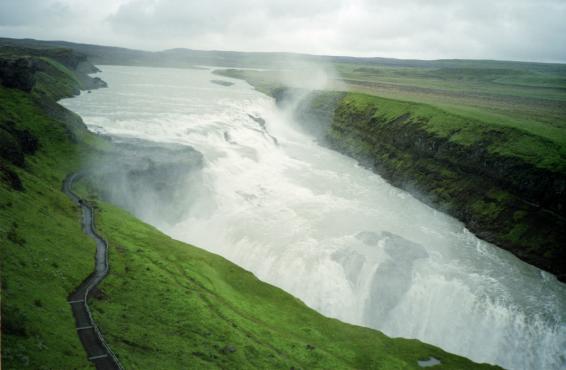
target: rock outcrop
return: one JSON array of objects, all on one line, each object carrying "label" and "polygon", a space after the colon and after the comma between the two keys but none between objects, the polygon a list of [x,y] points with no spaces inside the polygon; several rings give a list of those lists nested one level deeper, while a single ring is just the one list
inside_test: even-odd
[{"label": "rock outcrop", "polygon": [[15,88],[23,91],[30,92],[35,84],[35,73],[39,70],[38,61],[31,58],[21,57],[9,57],[7,58],[0,58],[0,84],[10,88]]},{"label": "rock outcrop", "polygon": [[[76,95],[82,90],[89,90],[106,87],[107,83],[97,77],[92,77],[88,75],[101,71],[90,63],[85,55],[66,49],[49,49],[43,50],[8,47],[0,47],[0,84],[10,88],[15,88],[26,92],[30,92],[35,89],[44,94],[56,99]],[[65,68],[73,72],[73,77],[66,75]]]},{"label": "rock outcrop", "polygon": [[111,152],[102,157],[100,161],[90,167],[90,177],[100,191],[103,198],[128,210],[142,219],[151,219],[162,224],[173,223],[190,207],[191,199],[185,195],[193,189],[192,180],[195,174],[202,166],[202,154],[191,147],[185,145],[163,144],[136,139],[117,137],[107,138],[113,143]]}]

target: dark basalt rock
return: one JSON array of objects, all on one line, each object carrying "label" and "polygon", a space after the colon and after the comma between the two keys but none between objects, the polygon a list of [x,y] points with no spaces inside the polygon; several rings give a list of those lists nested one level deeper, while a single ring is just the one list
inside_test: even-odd
[{"label": "dark basalt rock", "polygon": [[17,139],[9,132],[3,128],[0,128],[0,158],[4,159],[20,167],[24,165],[24,154],[22,149]]},{"label": "dark basalt rock", "polygon": [[0,179],[9,186],[12,190],[19,191],[23,191],[24,189],[22,182],[17,173],[12,170],[6,166],[0,161]]},{"label": "dark basalt rock", "polygon": [[83,80],[82,87],[83,89],[88,90],[90,94],[91,90],[92,90],[100,88],[104,88],[108,87],[108,84],[104,81],[98,77],[93,78],[89,76],[86,76]]},{"label": "dark basalt rock", "polygon": [[[55,100],[79,94],[80,90],[89,90],[107,87],[107,83],[97,77],[92,77],[87,74],[99,72],[100,70],[90,63],[85,55],[66,49],[55,49],[41,50],[21,48],[12,48],[0,47],[0,84],[9,88],[15,88],[27,92],[32,92],[36,86],[41,85],[43,94],[50,96]],[[44,59],[45,56],[74,72],[79,84],[72,80],[50,62]],[[66,84],[66,89],[53,87],[65,79],[69,80]],[[37,82],[42,80],[43,84]]]},{"label": "dark basalt rock", "polygon": [[51,59],[76,72],[86,74],[100,72],[100,70],[90,63],[86,55],[71,49],[63,48],[33,48],[10,46],[0,46],[0,54],[9,55],[16,57],[29,57],[38,60],[38,57],[45,57]]},{"label": "dark basalt rock", "polygon": [[261,128],[265,130],[266,126],[266,122],[263,118],[254,116],[250,114],[247,115],[254,121],[259,124]]},{"label": "dark basalt rock", "polygon": [[15,88],[23,91],[30,92],[35,84],[35,72],[39,69],[37,61],[30,58],[22,57],[17,57],[15,58],[0,58],[0,84],[9,88]]},{"label": "dark basalt rock", "polygon": [[81,60],[76,68],[77,73],[88,74],[92,74],[101,72],[101,70],[85,59],[86,60]]},{"label": "dark basalt rock", "polygon": [[215,84],[227,87],[234,85],[234,83],[232,82],[221,80],[211,80],[210,82]]},{"label": "dark basalt rock", "polygon": [[37,138],[32,133],[25,129],[19,129],[15,127],[15,123],[11,121],[5,121],[0,124],[0,158],[4,159],[20,167],[24,166],[25,162],[25,155],[35,153],[39,145]]}]

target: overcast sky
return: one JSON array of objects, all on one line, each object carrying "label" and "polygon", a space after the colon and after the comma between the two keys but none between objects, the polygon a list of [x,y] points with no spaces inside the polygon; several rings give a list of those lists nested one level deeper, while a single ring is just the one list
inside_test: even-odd
[{"label": "overcast sky", "polygon": [[258,51],[287,51],[320,54],[431,59],[442,58],[475,58],[566,62],[566,0],[105,0],[0,0],[0,36],[83,42],[151,50],[158,50],[181,47],[199,49]]}]

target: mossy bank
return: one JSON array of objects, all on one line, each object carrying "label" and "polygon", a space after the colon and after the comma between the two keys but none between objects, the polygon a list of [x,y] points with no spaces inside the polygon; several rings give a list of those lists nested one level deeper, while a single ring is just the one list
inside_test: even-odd
[{"label": "mossy bank", "polygon": [[[91,200],[96,206],[97,227],[110,243],[110,274],[98,288],[91,303],[94,316],[109,343],[126,368],[148,369],[225,368],[316,368],[401,369],[418,368],[417,360],[433,357],[443,362],[438,368],[464,369],[485,367],[416,340],[392,339],[375,330],[350,325],[322,316],[282,290],[257,280],[252,274],[218,256],[171,239],[122,210],[99,200]],[[0,226],[2,301],[2,367],[8,369],[73,369],[92,368],[77,337],[73,319],[67,300],[68,295],[92,271],[95,245],[81,230],[80,211],[61,191],[61,184],[67,174],[80,169],[86,158],[106,158],[113,149],[111,143],[88,132],[79,117],[56,104],[56,99],[75,94],[79,88],[90,88],[85,82],[102,84],[88,79],[80,68],[35,51],[19,50],[4,54],[0,91],[0,119],[2,139],[0,195]],[[84,196],[94,197],[99,191],[81,183],[77,190]]]},{"label": "mossy bank", "polygon": [[566,154],[563,147],[549,140],[507,127],[499,127],[451,114],[430,106],[392,100],[356,93],[314,93],[305,97],[297,109],[297,118],[311,130],[324,131],[323,141],[331,147],[358,160],[363,164],[373,169],[394,185],[407,190],[423,201],[463,221],[470,230],[480,237],[510,251],[525,261],[557,275],[560,280],[566,280],[566,224],[565,220],[566,180]]}]

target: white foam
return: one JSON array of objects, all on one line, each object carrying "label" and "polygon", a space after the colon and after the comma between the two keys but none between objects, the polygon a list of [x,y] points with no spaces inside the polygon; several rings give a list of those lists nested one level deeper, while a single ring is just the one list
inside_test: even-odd
[{"label": "white foam", "polygon": [[[87,124],[114,135],[128,135],[156,141],[189,144],[204,154],[205,164],[196,187],[186,195],[194,200],[185,218],[172,225],[163,225],[149,215],[144,216],[172,236],[220,254],[255,273],[259,278],[285,289],[324,314],[353,323],[375,327],[392,336],[417,338],[481,362],[496,363],[511,369],[566,369],[566,290],[563,284],[518,260],[514,256],[476,238],[457,221],[419,202],[410,195],[391,186],[378,176],[356,165],[353,160],[319,146],[267,98],[240,81],[228,88],[211,84],[212,75],[207,71],[120,67],[103,67],[103,77],[111,87],[63,102],[83,117]],[[274,143],[247,114],[265,118],[270,135],[277,138],[279,145]],[[395,238],[397,249],[386,247]]]}]

